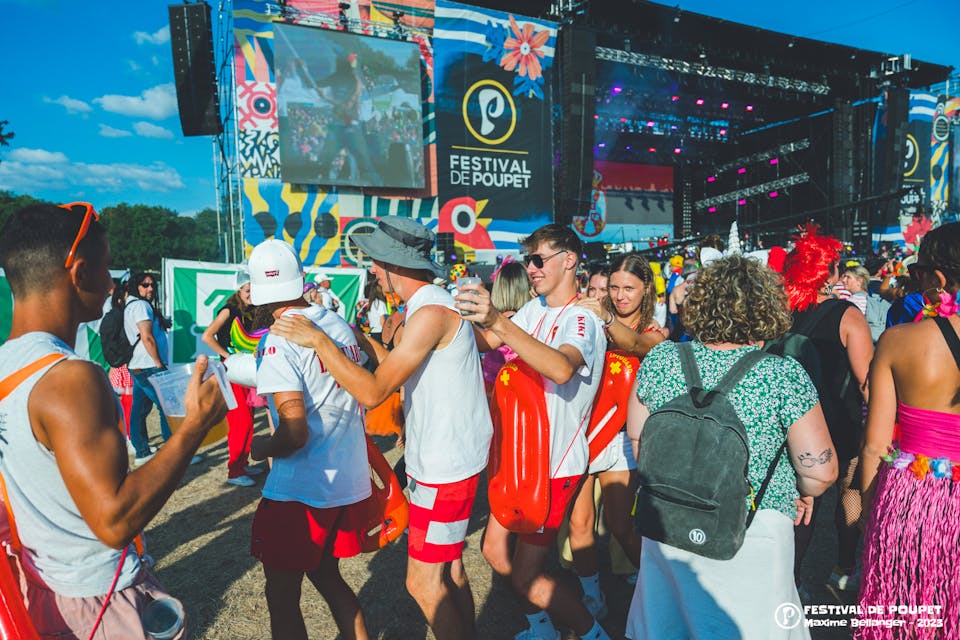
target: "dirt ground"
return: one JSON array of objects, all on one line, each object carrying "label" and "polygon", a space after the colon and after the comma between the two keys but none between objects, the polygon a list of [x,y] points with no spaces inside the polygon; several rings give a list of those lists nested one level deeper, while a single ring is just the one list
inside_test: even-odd
[{"label": "dirt ground", "polygon": [[[188,617],[189,638],[212,640],[239,640],[269,638],[269,618],[263,593],[264,581],[261,567],[249,554],[251,521],[259,499],[264,476],[257,476],[257,486],[247,488],[225,485],[227,452],[225,441],[202,450],[203,462],[190,467],[179,489],[146,531],[148,550],[156,561],[155,572],[168,590],[183,601]],[[416,604],[405,591],[406,538],[376,553],[341,561],[342,574],[358,594],[371,636],[383,640],[417,640],[434,638]],[[463,558],[476,602],[478,637],[484,640],[508,640],[527,625],[506,583],[494,575],[480,553],[480,538],[488,516],[484,482],[474,506]],[[838,596],[822,586],[830,571],[836,548],[828,530],[832,519],[827,510],[819,520],[817,532],[801,577],[812,593],[811,604],[841,604]],[[625,620],[633,588],[622,577],[611,575],[608,557],[601,548],[601,583],[610,611],[603,625],[612,638],[623,638]],[[327,639],[338,638],[336,627],[327,607],[310,583],[305,579],[301,604],[310,638]],[[558,566],[555,553],[549,570],[579,591],[576,576]],[[375,438],[392,464],[400,455],[391,438]],[[843,629],[831,629],[825,632],[814,631],[814,639],[832,640],[850,637]],[[147,423],[156,445],[159,427],[155,411]],[[258,433],[267,430],[263,413],[257,421]],[[575,634],[566,631],[565,640],[575,640]],[[832,510],[832,498],[825,507]]]}]

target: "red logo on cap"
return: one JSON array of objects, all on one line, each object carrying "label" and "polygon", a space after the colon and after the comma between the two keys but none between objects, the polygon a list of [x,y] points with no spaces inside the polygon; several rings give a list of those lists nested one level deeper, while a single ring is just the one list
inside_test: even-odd
[{"label": "red logo on cap", "polygon": [[264,272],[265,277],[275,277],[279,276],[279,270],[270,270]]}]

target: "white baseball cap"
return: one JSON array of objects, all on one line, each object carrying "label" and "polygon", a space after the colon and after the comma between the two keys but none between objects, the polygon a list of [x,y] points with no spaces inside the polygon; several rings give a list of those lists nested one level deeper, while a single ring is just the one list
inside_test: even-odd
[{"label": "white baseball cap", "polygon": [[257,305],[294,300],[301,297],[303,293],[303,269],[300,259],[292,247],[285,242],[275,239],[269,239],[256,246],[251,253],[248,263],[251,284],[250,291],[252,304]]}]

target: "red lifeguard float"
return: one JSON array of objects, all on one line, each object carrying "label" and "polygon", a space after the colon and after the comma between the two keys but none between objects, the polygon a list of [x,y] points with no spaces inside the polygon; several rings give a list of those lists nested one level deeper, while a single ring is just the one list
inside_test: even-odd
[{"label": "red lifeguard float", "polygon": [[591,463],[603,451],[625,424],[630,395],[633,390],[640,361],[638,357],[622,351],[608,351],[605,358],[604,369],[594,402],[586,434],[589,448],[589,459]]}]

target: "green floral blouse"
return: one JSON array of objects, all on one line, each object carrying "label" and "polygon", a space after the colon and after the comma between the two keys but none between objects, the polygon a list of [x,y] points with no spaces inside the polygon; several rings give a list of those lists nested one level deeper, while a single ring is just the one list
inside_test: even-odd
[{"label": "green floral blouse", "polygon": [[[769,466],[785,438],[788,428],[818,402],[817,393],[808,375],[799,363],[792,358],[769,357],[763,360],[744,376],[731,392],[729,399],[747,431],[750,456],[748,475],[752,486],[759,490]],[[643,360],[638,375],[637,397],[652,412],[687,390],[676,344],[667,340],[653,348]],[[792,519],[797,515],[794,500],[798,497],[795,472],[789,460],[789,451],[784,451],[759,508],[779,510]],[[712,388],[743,354],[759,347],[747,346],[728,351],[714,350],[693,341],[693,351],[705,387]]]}]

